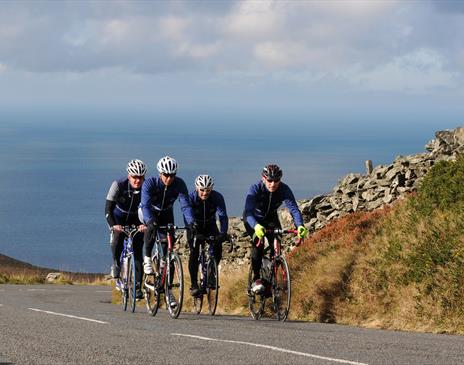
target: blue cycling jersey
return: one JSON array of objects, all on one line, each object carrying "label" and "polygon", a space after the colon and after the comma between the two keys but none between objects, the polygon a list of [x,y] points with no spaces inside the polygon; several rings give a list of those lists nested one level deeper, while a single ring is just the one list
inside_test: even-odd
[{"label": "blue cycling jersey", "polygon": [[155,220],[159,215],[172,212],[174,202],[178,198],[184,217],[186,224],[193,224],[194,218],[193,211],[189,204],[188,190],[184,181],[180,178],[176,176],[171,185],[167,186],[163,183],[160,177],[152,177],[144,181],[142,188],[141,206],[145,223]]},{"label": "blue cycling jersey", "polygon": [[140,190],[134,189],[129,182],[128,178],[121,178],[121,179],[114,181],[111,186],[107,196],[107,201],[113,202],[111,211],[106,212],[112,217],[109,217],[111,223],[124,225],[129,224],[140,224],[137,213],[141,198]]},{"label": "blue cycling jersey", "polygon": [[255,227],[258,222],[266,219],[272,214],[276,214],[278,209],[284,201],[297,227],[298,226],[304,226],[303,218],[292,192],[288,186],[282,182],[280,182],[278,189],[272,193],[268,190],[262,181],[259,181],[251,186],[247,194],[244,213],[246,221],[251,227]]},{"label": "blue cycling jersey", "polygon": [[201,200],[196,190],[189,193],[190,202],[194,215],[196,223],[202,228],[207,228],[211,225],[216,225],[216,213],[219,218],[220,224],[220,233],[225,234],[228,230],[228,219],[225,202],[222,194],[213,190],[206,200]]}]

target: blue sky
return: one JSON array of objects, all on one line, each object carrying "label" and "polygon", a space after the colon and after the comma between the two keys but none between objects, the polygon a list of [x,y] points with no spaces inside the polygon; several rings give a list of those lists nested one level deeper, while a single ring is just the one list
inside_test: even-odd
[{"label": "blue sky", "polygon": [[218,116],[242,112],[273,115],[279,113],[330,121],[341,117],[364,122],[375,119],[379,123],[416,121],[432,123],[437,118],[450,123],[450,128],[462,123],[464,87],[464,1],[266,1],[79,1],[0,1],[0,107],[5,111],[34,110],[87,111],[95,109],[110,113],[115,111],[211,113]]}]

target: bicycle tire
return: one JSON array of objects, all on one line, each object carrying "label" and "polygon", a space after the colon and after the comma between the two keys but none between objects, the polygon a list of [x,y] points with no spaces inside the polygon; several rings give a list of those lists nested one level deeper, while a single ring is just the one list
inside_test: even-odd
[{"label": "bicycle tire", "polygon": [[[151,316],[155,316],[157,314],[160,303],[160,292],[159,288],[160,284],[160,275],[153,276],[155,275],[145,275],[144,284],[145,294],[145,298],[147,311]],[[153,264],[155,272],[158,272],[159,265],[158,261],[158,257],[155,255],[153,258]]]},{"label": "bicycle tire", "polygon": [[135,265],[135,261],[132,255],[130,255],[127,259],[128,270],[127,289],[130,305],[130,307],[133,314],[135,312],[136,304],[136,284]]},{"label": "bicycle tire", "polygon": [[[165,284],[165,296],[166,306],[168,309],[170,316],[174,319],[178,317],[181,311],[182,307],[183,299],[184,285],[183,270],[180,258],[176,253],[169,253],[167,263],[167,272]],[[170,305],[169,300],[170,295],[174,296],[175,302],[176,300],[176,305]]]},{"label": "bicycle tire", "polygon": [[291,300],[291,281],[289,268],[286,259],[283,257],[278,257],[275,261],[275,267],[273,267],[273,279],[272,292],[274,309],[276,317],[279,321],[286,321],[288,317],[290,308]]},{"label": "bicycle tire", "polygon": [[201,262],[199,262],[198,275],[200,276],[199,285],[200,294],[193,296],[193,307],[194,311],[196,314],[200,314],[202,309],[203,299],[203,292],[205,280]]},{"label": "bicycle tire", "polygon": [[264,312],[265,304],[265,296],[261,294],[257,294],[252,291],[251,288],[253,281],[253,270],[251,264],[250,266],[248,276],[248,284],[247,289],[248,301],[248,305],[251,317],[256,320],[259,320],[262,316]]},{"label": "bicycle tire", "polygon": [[207,292],[208,308],[210,315],[214,315],[216,311],[218,299],[219,281],[219,276],[216,260],[212,258],[208,260],[207,269],[206,281],[207,285]]},{"label": "bicycle tire", "polygon": [[129,272],[128,273],[129,267],[125,261],[124,255],[121,261],[121,265],[122,269],[120,274],[122,277],[120,278],[121,292],[122,306],[124,311],[127,311],[129,295],[128,292],[128,287],[127,283]]}]

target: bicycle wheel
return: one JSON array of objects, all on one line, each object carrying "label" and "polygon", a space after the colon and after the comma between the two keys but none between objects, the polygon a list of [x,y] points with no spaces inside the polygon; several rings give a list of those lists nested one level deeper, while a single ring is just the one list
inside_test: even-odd
[{"label": "bicycle wheel", "polygon": [[253,273],[252,266],[250,265],[248,277],[248,285],[247,289],[248,299],[248,306],[250,311],[250,315],[256,320],[259,320],[262,316],[264,312],[265,302],[265,296],[263,295],[257,294],[252,291],[251,288],[253,281]]},{"label": "bicycle wheel", "polygon": [[166,305],[170,314],[171,318],[177,318],[181,312],[183,300],[184,283],[183,276],[183,271],[181,261],[179,257],[176,253],[170,253],[168,256],[169,259],[167,263],[167,272],[165,286],[165,295]]},{"label": "bicycle wheel", "polygon": [[285,321],[288,317],[290,307],[291,297],[291,283],[290,274],[289,270],[288,265],[284,257],[278,257],[275,262],[275,266],[273,274],[273,282],[272,289],[274,309],[277,319],[281,321]]},{"label": "bicycle wheel", "polygon": [[129,293],[128,294],[128,289],[129,265],[127,265],[127,261],[124,257],[121,261],[121,266],[122,268],[120,274],[121,276],[119,280],[119,283],[121,295],[121,299],[123,310],[125,311],[127,310]]},{"label": "bicycle wheel", "polygon": [[135,313],[136,303],[136,287],[135,266],[135,261],[132,255],[130,255],[127,260],[128,269],[127,286],[127,291],[129,299],[131,311]]},{"label": "bicycle wheel", "polygon": [[207,285],[207,295],[209,314],[214,315],[217,307],[219,283],[219,276],[217,268],[217,264],[214,258],[211,258],[208,260],[206,281]]},{"label": "bicycle wheel", "polygon": [[[160,303],[160,275],[145,275],[144,284],[146,306],[148,313],[152,316],[156,316]],[[158,272],[158,268],[159,266],[158,261],[158,257],[154,255],[153,260],[153,264],[155,272]]]},{"label": "bicycle wheel", "polygon": [[199,285],[198,284],[200,291],[199,295],[193,296],[193,307],[196,314],[200,314],[202,308],[203,300],[203,292],[205,280],[201,262],[200,264],[199,262],[198,275],[200,276]]}]

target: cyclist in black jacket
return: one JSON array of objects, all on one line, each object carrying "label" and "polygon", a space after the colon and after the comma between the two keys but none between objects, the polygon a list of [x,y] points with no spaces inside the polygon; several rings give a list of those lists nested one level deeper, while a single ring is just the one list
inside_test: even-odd
[{"label": "cyclist in black jacket", "polygon": [[[105,213],[107,222],[111,230],[111,236],[110,243],[112,252],[113,264],[111,268],[111,277],[118,278],[120,274],[119,260],[123,249],[124,235],[122,232],[123,226],[132,225],[138,226],[139,232],[144,232],[146,228],[138,217],[138,209],[141,198],[140,190],[144,181],[147,170],[146,165],[140,160],[136,159],[130,161],[127,166],[127,178],[123,178],[113,181],[106,198]],[[143,234],[138,233],[134,236],[133,243],[134,257],[136,269],[137,293],[137,299],[143,298],[140,284],[142,279],[142,260]]]},{"label": "cyclist in black jacket", "polygon": [[[200,242],[193,246],[194,240],[194,233],[198,233],[204,236],[217,236],[218,240],[210,247],[210,255],[212,255],[218,265],[222,257],[222,242],[227,239],[228,223],[228,219],[225,202],[223,196],[218,192],[213,190],[214,182],[212,178],[208,175],[199,175],[195,181],[195,190],[189,194],[189,199],[194,215],[194,232],[188,232],[188,239],[190,251],[189,264],[189,270],[192,286],[190,290],[191,295],[195,296],[199,294],[198,279],[198,262]],[[216,214],[219,219],[220,225],[219,231],[216,222]]]}]

